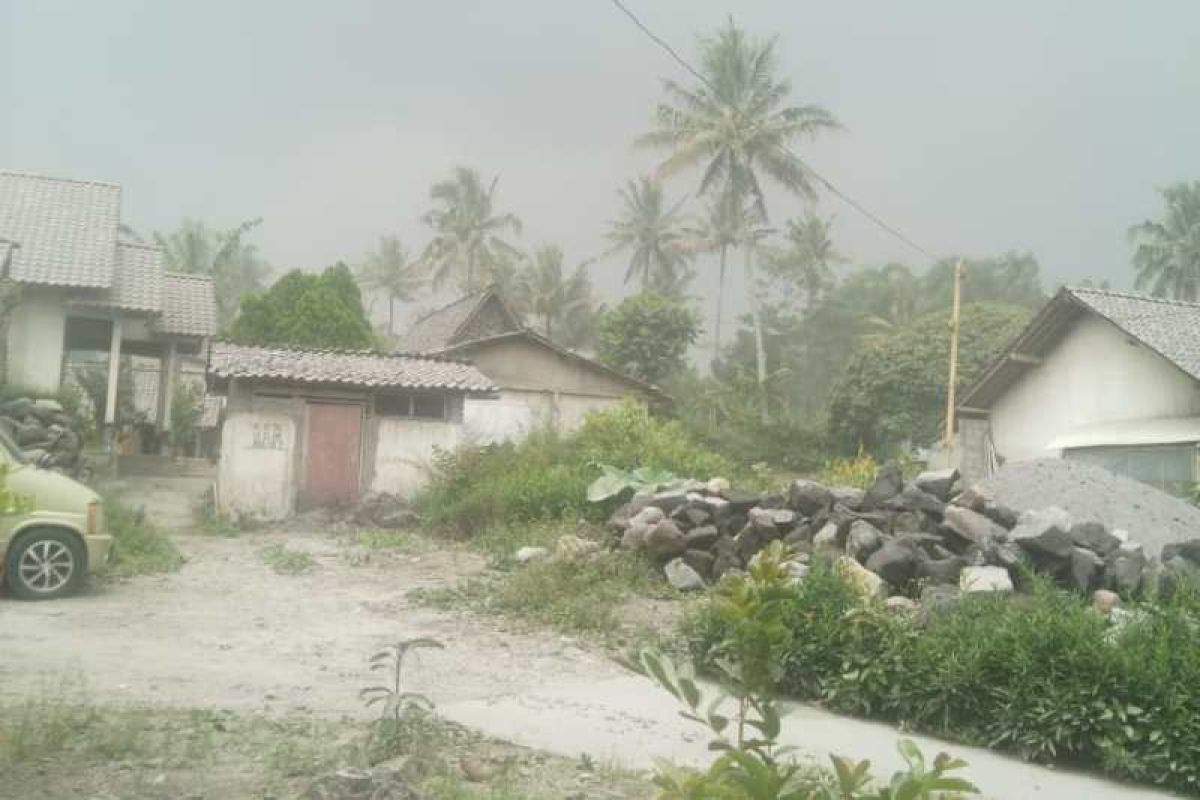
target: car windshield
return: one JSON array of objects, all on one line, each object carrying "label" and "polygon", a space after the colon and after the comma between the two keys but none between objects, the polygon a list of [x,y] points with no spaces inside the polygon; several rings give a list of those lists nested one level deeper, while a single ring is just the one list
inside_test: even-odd
[{"label": "car windshield", "polygon": [[19,463],[28,463],[28,459],[24,453],[1,427],[0,430],[0,448],[13,460]]}]

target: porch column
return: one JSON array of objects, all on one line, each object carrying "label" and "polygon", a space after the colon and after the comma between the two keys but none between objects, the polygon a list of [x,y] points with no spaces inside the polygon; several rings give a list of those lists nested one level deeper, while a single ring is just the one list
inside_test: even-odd
[{"label": "porch column", "polygon": [[120,318],[113,319],[110,344],[105,414],[105,425],[111,429],[115,422],[115,416],[117,400],[122,339],[122,323]]},{"label": "porch column", "polygon": [[171,429],[171,410],[175,385],[177,381],[178,364],[177,343],[173,340],[168,343],[165,357],[160,364],[159,411],[157,422],[159,429],[164,432],[169,433]]}]

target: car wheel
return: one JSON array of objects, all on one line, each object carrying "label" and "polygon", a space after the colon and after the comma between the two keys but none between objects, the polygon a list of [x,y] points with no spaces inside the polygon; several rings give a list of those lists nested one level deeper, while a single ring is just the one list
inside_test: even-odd
[{"label": "car wheel", "polygon": [[72,534],[61,530],[46,529],[30,532],[20,536],[10,545],[5,562],[5,580],[13,595],[22,599],[39,600],[58,598],[73,593],[82,580],[85,568],[85,555],[81,542]]}]

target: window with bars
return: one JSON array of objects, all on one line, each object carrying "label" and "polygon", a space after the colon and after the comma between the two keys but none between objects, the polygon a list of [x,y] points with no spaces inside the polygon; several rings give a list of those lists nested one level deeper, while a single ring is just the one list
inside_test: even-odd
[{"label": "window with bars", "polygon": [[435,392],[401,392],[376,395],[375,410],[377,415],[383,417],[400,417],[443,420],[447,418],[446,394]]}]

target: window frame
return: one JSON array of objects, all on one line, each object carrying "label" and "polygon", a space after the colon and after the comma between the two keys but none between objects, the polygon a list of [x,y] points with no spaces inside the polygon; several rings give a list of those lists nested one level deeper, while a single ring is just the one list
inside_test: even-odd
[{"label": "window frame", "polygon": [[[449,420],[450,405],[448,401],[448,393],[441,391],[425,392],[409,390],[398,392],[376,393],[374,400],[374,414],[379,418],[405,419],[419,421],[437,421],[444,422]],[[438,415],[417,414],[417,398],[422,396],[428,398],[437,398],[440,410]],[[381,410],[380,400],[397,400],[401,398],[407,401],[402,404],[406,411],[399,413]]]}]

